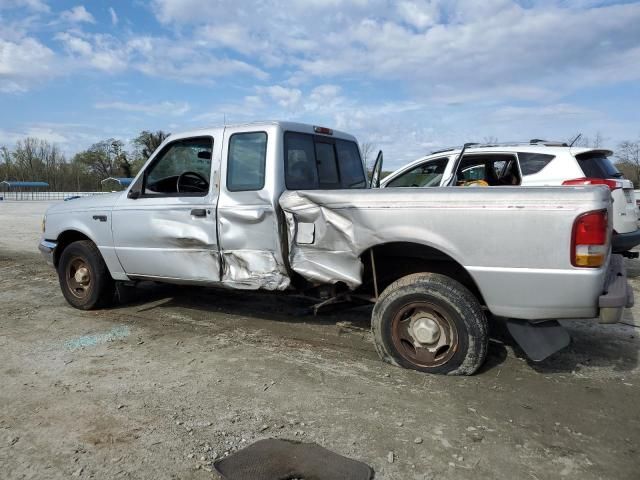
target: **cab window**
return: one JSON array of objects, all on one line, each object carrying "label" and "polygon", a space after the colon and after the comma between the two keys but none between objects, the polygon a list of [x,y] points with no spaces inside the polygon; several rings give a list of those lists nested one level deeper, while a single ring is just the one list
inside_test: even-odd
[{"label": "cab window", "polygon": [[266,150],[267,144],[267,134],[263,132],[234,133],[230,138],[229,143],[227,169],[227,189],[230,191],[251,191],[260,190],[264,187],[265,179]]},{"label": "cab window", "polygon": [[285,152],[285,183],[288,190],[322,189],[343,189],[366,188],[366,177],[357,145],[353,142],[345,140],[294,132],[286,132],[284,136]]},{"label": "cab window", "polygon": [[150,166],[144,174],[144,183],[143,194],[151,196],[163,195],[180,196],[204,196],[208,194],[211,171],[213,140],[210,136],[178,140],[167,145]]}]

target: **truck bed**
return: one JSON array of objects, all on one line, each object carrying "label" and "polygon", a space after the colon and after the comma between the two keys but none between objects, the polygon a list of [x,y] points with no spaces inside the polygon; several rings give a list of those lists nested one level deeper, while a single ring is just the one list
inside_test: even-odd
[{"label": "truck bed", "polygon": [[421,244],[438,250],[462,266],[474,280],[489,310],[495,315],[533,320],[560,318],[594,317],[597,313],[597,298],[601,294],[608,265],[598,268],[576,268],[571,265],[570,254],[573,221],[582,213],[610,208],[610,191],[604,187],[514,187],[468,188],[451,187],[434,189],[419,188],[284,192],[279,202],[285,213],[289,234],[289,260],[291,268],[310,282],[321,284],[342,282],[354,290],[363,282],[363,264],[361,258],[370,248],[396,242]]}]

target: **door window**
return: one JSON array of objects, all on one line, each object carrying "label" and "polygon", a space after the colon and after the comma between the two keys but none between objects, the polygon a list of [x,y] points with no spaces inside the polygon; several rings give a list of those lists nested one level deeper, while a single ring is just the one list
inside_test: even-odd
[{"label": "door window", "polygon": [[213,143],[213,139],[209,137],[194,138],[178,140],[167,145],[146,171],[144,177],[144,195],[154,196],[158,195],[181,196],[204,196],[208,194],[211,170]]},{"label": "door window", "polygon": [[448,157],[432,160],[417,166],[400,175],[388,183],[386,187],[434,187],[439,186],[445,171],[448,161]]},{"label": "door window", "polygon": [[247,133],[236,133],[231,136],[229,142],[227,170],[227,187],[229,191],[251,191],[260,190],[264,187],[265,181],[265,168],[266,158],[267,136],[266,132],[249,132]]}]

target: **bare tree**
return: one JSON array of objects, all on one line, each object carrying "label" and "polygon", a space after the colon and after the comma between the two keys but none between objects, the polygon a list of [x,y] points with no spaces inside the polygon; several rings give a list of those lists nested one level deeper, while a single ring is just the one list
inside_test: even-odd
[{"label": "bare tree", "polygon": [[497,144],[498,142],[498,137],[494,136],[487,136],[483,137],[483,143],[486,144],[492,145],[493,144]]},{"label": "bare tree", "polygon": [[606,139],[605,138],[602,133],[598,130],[593,137],[586,136],[579,133],[572,136],[568,139],[567,143],[572,144],[576,147],[599,148],[603,146]]},{"label": "bare tree", "polygon": [[359,144],[360,150],[363,157],[364,165],[365,163],[365,168],[367,172],[374,166],[369,166],[369,161],[373,159],[373,155],[375,154],[375,149],[376,149],[375,145],[371,142],[363,142]]},{"label": "bare tree", "polygon": [[619,163],[625,167],[632,169],[634,176],[634,182],[637,184],[640,180],[640,138],[635,141],[624,141],[619,144],[615,156]]},{"label": "bare tree", "polygon": [[13,168],[12,155],[10,150],[6,146],[2,146],[0,149],[0,179],[7,180],[12,179]]}]

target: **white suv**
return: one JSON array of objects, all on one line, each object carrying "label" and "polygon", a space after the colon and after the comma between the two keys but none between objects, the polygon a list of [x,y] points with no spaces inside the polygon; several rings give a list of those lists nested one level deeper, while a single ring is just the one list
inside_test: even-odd
[{"label": "white suv", "polygon": [[[596,148],[571,147],[566,144],[533,140],[529,143],[508,144],[475,145],[465,149],[463,157],[454,172],[461,149],[451,149],[434,152],[395,171],[381,181],[381,187],[435,187],[448,185],[525,186],[587,185],[594,184],[605,185],[610,188],[613,200],[613,251],[635,258],[636,254],[626,253],[640,242],[640,231],[638,227],[638,211],[632,182],[624,178],[609,159],[612,151]],[[455,182],[451,180],[455,173]]]}]

